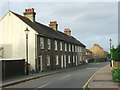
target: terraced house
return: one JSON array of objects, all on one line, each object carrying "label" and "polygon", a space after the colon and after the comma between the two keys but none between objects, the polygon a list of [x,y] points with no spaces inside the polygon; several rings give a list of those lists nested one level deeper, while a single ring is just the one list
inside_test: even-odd
[{"label": "terraced house", "polygon": [[0,37],[2,42],[2,47],[4,51],[1,52],[3,52],[2,55],[3,58],[26,58],[26,47],[25,38],[26,40],[25,29],[27,28],[29,29],[28,42],[28,61],[30,65],[30,69],[28,70],[42,71],[56,69],[61,68],[65,68],[79,65],[80,64],[85,61],[85,47],[87,47],[71,35],[71,30],[68,28],[65,29],[64,32],[59,31],[57,21],[51,21],[48,27],[40,23],[35,20],[35,16],[36,14],[33,8],[28,8],[30,9],[25,9],[24,16],[18,14],[12,11],[10,11],[4,16],[0,22],[0,30],[2,30],[2,33],[0,33]]}]

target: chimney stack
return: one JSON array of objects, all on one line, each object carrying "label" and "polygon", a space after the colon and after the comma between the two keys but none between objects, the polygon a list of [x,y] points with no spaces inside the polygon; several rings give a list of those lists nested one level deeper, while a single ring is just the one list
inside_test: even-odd
[{"label": "chimney stack", "polygon": [[71,36],[71,30],[68,28],[67,27],[64,31],[64,33],[68,35],[69,36]]},{"label": "chimney stack", "polygon": [[33,22],[35,22],[35,17],[36,13],[34,12],[34,8],[29,8],[24,10],[26,11],[23,13],[25,15],[23,16],[29,19]]},{"label": "chimney stack", "polygon": [[55,30],[56,32],[58,30],[58,26],[57,21],[51,21],[49,25],[49,27]]}]

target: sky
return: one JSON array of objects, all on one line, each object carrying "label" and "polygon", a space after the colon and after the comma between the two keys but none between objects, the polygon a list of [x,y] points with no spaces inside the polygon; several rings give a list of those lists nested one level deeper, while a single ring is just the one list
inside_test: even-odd
[{"label": "sky", "polygon": [[62,1],[50,0],[43,1],[39,0],[19,0],[14,1],[12,0],[6,0],[6,3],[5,0],[0,3],[0,19],[10,10],[15,12],[21,15],[23,15],[24,9],[29,8],[34,8],[36,13],[36,21],[48,26],[49,22],[52,21],[57,21],[58,25],[58,30],[64,32],[65,27],[66,28],[70,28],[72,32],[72,36],[73,36],[85,45],[88,49],[92,48],[94,43],[98,44],[106,51],[110,50],[109,49],[109,40],[112,39],[112,45],[116,46],[118,43],[118,4],[117,0],[104,0],[104,2],[99,0],[90,0],[92,1],[85,0],[84,2],[80,0],[72,0],[68,1],[66,0]]}]

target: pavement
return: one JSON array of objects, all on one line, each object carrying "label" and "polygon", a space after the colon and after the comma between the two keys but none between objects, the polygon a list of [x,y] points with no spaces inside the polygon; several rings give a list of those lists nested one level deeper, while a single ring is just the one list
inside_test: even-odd
[{"label": "pavement", "polygon": [[116,83],[112,82],[112,71],[111,73],[112,69],[112,66],[111,68],[108,64],[107,66],[105,66],[96,71],[94,75],[90,78],[84,86],[83,89],[86,90],[100,90],[98,89],[103,90],[120,90],[120,87],[118,83]]}]

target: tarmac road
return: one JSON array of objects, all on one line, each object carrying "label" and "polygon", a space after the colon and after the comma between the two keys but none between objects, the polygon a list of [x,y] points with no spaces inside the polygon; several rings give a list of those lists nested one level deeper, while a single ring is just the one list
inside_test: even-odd
[{"label": "tarmac road", "polygon": [[82,88],[88,80],[99,68],[104,67],[104,66],[110,64],[107,62],[103,62],[99,63],[93,63],[95,64],[91,63],[86,65],[80,66],[73,68],[70,70],[63,72],[47,76],[37,79],[32,80],[22,83],[7,87],[5,88],[33,88],[31,89],[36,90],[40,88]]}]

